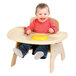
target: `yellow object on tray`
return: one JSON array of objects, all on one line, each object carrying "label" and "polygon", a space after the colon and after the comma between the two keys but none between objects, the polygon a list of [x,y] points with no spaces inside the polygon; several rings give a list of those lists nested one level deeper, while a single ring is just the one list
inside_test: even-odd
[{"label": "yellow object on tray", "polygon": [[33,40],[38,40],[41,41],[49,39],[48,38],[46,35],[42,34],[36,34],[31,37]]}]

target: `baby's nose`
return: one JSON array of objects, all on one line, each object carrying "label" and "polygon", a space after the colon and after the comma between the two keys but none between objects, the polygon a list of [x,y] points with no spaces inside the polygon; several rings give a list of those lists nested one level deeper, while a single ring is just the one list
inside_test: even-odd
[{"label": "baby's nose", "polygon": [[42,17],[44,17],[44,14],[42,14]]}]

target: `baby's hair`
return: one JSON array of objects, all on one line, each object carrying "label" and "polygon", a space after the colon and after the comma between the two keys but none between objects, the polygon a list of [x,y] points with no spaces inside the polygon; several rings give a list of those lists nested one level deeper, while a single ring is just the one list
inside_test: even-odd
[{"label": "baby's hair", "polygon": [[44,3],[39,3],[41,4],[38,4],[36,8],[36,12],[34,13],[37,13],[37,9],[39,8],[42,9],[46,7],[48,8],[48,12],[50,12],[48,5]]}]

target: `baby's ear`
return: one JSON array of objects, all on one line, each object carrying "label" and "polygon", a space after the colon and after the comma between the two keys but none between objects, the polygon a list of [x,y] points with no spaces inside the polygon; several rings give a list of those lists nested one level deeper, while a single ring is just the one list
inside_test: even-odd
[{"label": "baby's ear", "polygon": [[37,15],[37,13],[35,12],[36,17]]},{"label": "baby's ear", "polygon": [[49,14],[50,16],[50,11]]}]

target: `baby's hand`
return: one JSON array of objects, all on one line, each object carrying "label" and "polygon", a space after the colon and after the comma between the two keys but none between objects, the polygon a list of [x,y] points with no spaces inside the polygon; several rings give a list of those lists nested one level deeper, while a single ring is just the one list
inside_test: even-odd
[{"label": "baby's hand", "polygon": [[52,28],[49,28],[49,33],[52,33],[50,34],[54,33],[54,30]]},{"label": "baby's hand", "polygon": [[27,35],[31,34],[31,30],[27,30],[26,33]]}]

